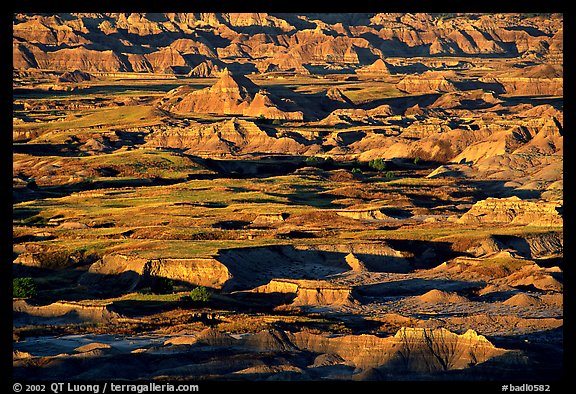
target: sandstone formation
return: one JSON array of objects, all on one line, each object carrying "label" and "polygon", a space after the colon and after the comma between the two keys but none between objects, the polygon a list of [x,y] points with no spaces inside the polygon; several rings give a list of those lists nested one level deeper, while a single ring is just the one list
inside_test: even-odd
[{"label": "sandstone formation", "polygon": [[216,154],[226,155],[243,153],[272,152],[281,152],[298,154],[306,150],[306,147],[293,139],[281,135],[271,136],[252,121],[233,118],[233,119],[206,125],[196,123],[193,127],[181,128],[169,128],[157,131],[147,137],[146,145],[152,147],[166,147],[182,149],[188,149],[191,154],[210,157]]},{"label": "sandstone formation", "polygon": [[544,95],[561,96],[563,93],[563,70],[562,66],[543,64],[541,65],[529,66],[502,76],[492,78],[488,77],[479,79],[483,82],[496,82],[502,85],[506,93],[517,95],[536,95],[534,96]]},{"label": "sandstone formation", "polygon": [[264,293],[283,293],[294,294],[295,297],[291,305],[296,306],[322,306],[349,305],[355,302],[352,293],[352,289],[349,287],[336,286],[328,282],[307,280],[286,280],[276,279],[271,281],[267,284],[254,289],[255,292]]},{"label": "sandstone formation", "polygon": [[367,66],[357,69],[356,73],[363,75],[370,76],[383,76],[391,74],[389,65],[382,59],[377,59],[375,62]]},{"label": "sandstone formation", "polygon": [[300,120],[304,117],[302,111],[283,111],[273,101],[273,96],[261,89],[246,77],[239,75],[233,75],[226,67],[219,76],[218,80],[212,87],[200,90],[190,90],[185,87],[181,87],[169,92],[164,100],[163,107],[174,113],[204,113],[234,115],[241,115],[255,117],[263,117],[269,119],[293,119]]},{"label": "sandstone formation", "polygon": [[[371,335],[350,335],[329,337],[305,332],[288,333],[276,332],[261,332],[239,339],[211,330],[207,330],[200,334],[193,343],[211,346],[229,346],[240,347],[248,345],[261,351],[280,350],[296,351],[305,349],[312,352],[331,356],[360,370],[366,370],[372,368],[393,368],[401,364],[406,370],[414,372],[429,372],[467,368],[472,364],[480,364],[496,357],[505,356],[510,352],[496,347],[484,337],[471,330],[459,335],[444,329],[402,328],[395,335],[383,338]],[[276,339],[270,342],[270,336]]]},{"label": "sandstone formation", "polygon": [[[355,249],[358,253],[369,250],[367,245],[354,247],[338,247],[332,246],[328,249],[320,247],[297,249],[282,246],[225,250],[213,258],[198,258],[182,259],[168,258],[152,259],[120,254],[110,254],[91,265],[89,270],[80,278],[83,285],[97,285],[110,282],[117,290],[130,291],[151,285],[156,278],[163,277],[188,285],[205,286],[216,288],[229,288],[250,289],[276,278],[291,277],[295,279],[305,279],[314,272],[328,274],[342,272],[351,269],[345,259],[346,254]],[[375,247],[383,257],[393,251],[393,256],[402,256],[402,253],[385,247],[381,248]],[[302,261],[302,265],[296,270],[291,266],[294,260]],[[307,289],[311,286],[303,282],[300,287]],[[330,290],[330,284],[323,285]],[[394,263],[388,268],[395,269]],[[349,288],[346,294],[350,294]]]},{"label": "sandstone formation", "polygon": [[345,256],[346,263],[351,267],[352,271],[362,272],[367,270],[367,269],[363,262],[356,257],[353,253],[350,253]]},{"label": "sandstone formation", "polygon": [[484,337],[471,330],[461,335],[454,334],[444,329],[432,329],[402,328],[393,337],[381,338],[369,335],[353,336],[347,336],[328,338],[306,333],[299,333],[289,336],[298,347],[321,353],[335,353],[358,368],[365,369],[372,367],[385,367],[391,364],[403,362],[408,370],[423,372],[467,368],[471,362],[478,363],[484,362],[491,358],[503,355],[507,351],[495,347]]},{"label": "sandstone formation", "polygon": [[75,70],[71,72],[67,71],[60,76],[57,81],[60,82],[73,82],[77,83],[92,80],[93,76],[88,73],[79,70]]},{"label": "sandstone formation", "polygon": [[561,213],[562,202],[546,202],[542,201],[536,202],[528,201],[524,201],[517,197],[513,197],[501,199],[495,198],[489,198],[485,200],[477,202],[474,206],[459,219],[459,223],[507,223],[523,225],[550,226],[557,226],[562,225],[563,221]]},{"label": "sandstone formation", "polygon": [[116,290],[121,289],[130,291],[142,287],[150,286],[157,277],[166,278],[189,285],[204,286],[219,288],[231,278],[230,274],[226,267],[213,259],[209,258],[181,259],[148,259],[124,255],[116,254],[114,255],[107,255],[92,265],[86,274],[81,278],[81,283],[87,285],[91,284],[97,286],[103,283],[110,283]]},{"label": "sandstone formation", "polygon": [[325,96],[333,102],[336,102],[338,106],[347,107],[353,107],[354,105],[348,97],[338,88],[333,87],[329,89],[328,89]]},{"label": "sandstone formation", "polygon": [[195,67],[189,72],[188,76],[201,77],[218,77],[223,71],[221,68],[222,66],[215,62],[209,59],[207,59]]},{"label": "sandstone formation", "polygon": [[[323,62],[386,74],[382,57],[440,55],[497,56],[512,50],[522,58],[543,61],[560,62],[563,39],[561,15],[553,14],[543,22],[542,16],[528,16],[520,14],[500,14],[494,18],[485,14],[444,16],[433,14],[360,14],[342,19],[334,19],[329,16],[255,13],[166,13],[162,14],[132,13],[84,13],[45,15],[34,15],[17,13],[13,23],[13,48],[14,66],[18,69],[42,68],[62,70],[76,64],[81,71],[128,71],[152,73],[164,73],[172,67],[182,67],[189,72],[203,60],[232,60],[240,57],[249,59],[257,70],[291,70],[303,73]],[[226,41],[228,45],[215,45]]]},{"label": "sandstone formation", "polygon": [[488,92],[482,89],[477,89],[473,90],[461,91],[447,93],[438,98],[434,103],[430,105],[430,108],[448,109],[453,108],[462,108],[466,109],[477,108],[487,108],[503,102],[499,97],[492,92]]},{"label": "sandstone formation", "polygon": [[[517,362],[518,352],[497,348],[484,337],[471,330],[459,335],[443,329],[419,329],[402,327],[395,335],[384,338],[372,335],[355,335],[329,336],[302,331],[292,332],[277,330],[265,330],[242,336],[220,332],[213,328],[205,329],[193,337],[175,336],[165,341],[163,345],[140,348],[130,342],[93,342],[80,345],[72,338],[63,338],[71,346],[70,353],[52,355],[55,344],[44,344],[42,348],[46,356],[21,351],[13,353],[18,379],[20,370],[40,361],[57,377],[63,377],[65,373],[73,372],[75,376],[97,378],[102,377],[110,369],[97,362],[103,359],[117,367],[131,350],[134,361],[130,365],[119,368],[114,377],[123,378],[134,374],[141,379],[151,376],[150,362],[158,366],[162,376],[169,376],[175,379],[190,376],[210,377],[218,380],[225,376],[249,378],[259,380],[288,379],[311,380],[327,372],[330,379],[366,380],[371,372],[377,376],[382,373],[395,373],[399,376],[461,371],[472,367],[481,368],[484,363],[496,361],[504,367],[514,366]],[[213,352],[217,348],[227,348],[226,358]],[[272,354],[275,362],[268,360]],[[268,355],[268,359],[259,355]]]},{"label": "sandstone formation", "polygon": [[417,93],[421,94],[426,93],[449,92],[453,92],[458,90],[453,83],[444,73],[428,71],[418,76],[411,75],[407,76],[400,81],[397,86],[399,90],[412,94]]},{"label": "sandstone formation", "polygon": [[60,301],[47,305],[39,306],[31,305],[25,300],[15,300],[13,303],[13,310],[15,314],[21,314],[24,321],[31,322],[39,322],[46,325],[56,324],[60,321],[66,322],[87,323],[102,323],[112,321],[120,317],[116,312],[110,310],[109,305],[93,305]]},{"label": "sandstone formation", "polygon": [[381,210],[375,208],[373,209],[360,209],[336,211],[338,215],[359,220],[394,220],[394,219],[382,213]]}]

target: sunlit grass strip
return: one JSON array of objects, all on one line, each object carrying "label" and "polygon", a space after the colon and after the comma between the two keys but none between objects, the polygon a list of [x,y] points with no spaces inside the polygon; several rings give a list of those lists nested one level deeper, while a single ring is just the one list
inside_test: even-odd
[{"label": "sunlit grass strip", "polygon": [[512,235],[538,233],[555,232],[562,231],[564,227],[558,226],[553,227],[545,226],[507,226],[497,227],[493,226],[477,227],[472,226],[468,227],[460,225],[452,225],[448,224],[441,227],[433,227],[423,226],[385,230],[343,231],[338,237],[348,239],[403,239],[426,240],[447,241],[460,238],[475,239],[491,235]]}]

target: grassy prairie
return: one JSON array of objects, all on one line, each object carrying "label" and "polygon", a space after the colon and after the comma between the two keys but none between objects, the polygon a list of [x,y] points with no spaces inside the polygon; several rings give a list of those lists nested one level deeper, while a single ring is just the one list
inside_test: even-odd
[{"label": "grassy prairie", "polygon": [[33,123],[27,123],[15,125],[15,130],[20,131],[44,131],[44,132],[61,130],[64,131],[72,129],[78,131],[84,129],[109,129],[141,127],[159,124],[164,115],[151,106],[135,105],[137,106],[124,106],[76,111],[60,121]]},{"label": "grassy prairie", "polygon": [[535,226],[489,226],[481,227],[475,226],[457,225],[453,224],[448,226],[445,224],[439,224],[412,226],[404,226],[398,229],[386,230],[368,230],[351,232],[347,231],[340,233],[340,238],[353,239],[407,239],[433,241],[454,241],[460,239],[465,239],[469,240],[478,239],[492,235],[521,235],[551,232],[561,232],[563,227]]},{"label": "grassy prairie", "polygon": [[350,99],[355,105],[363,104],[374,101],[403,95],[403,93],[396,88],[394,83],[360,83],[359,84],[355,84],[353,88],[345,88],[343,91],[344,95]]}]

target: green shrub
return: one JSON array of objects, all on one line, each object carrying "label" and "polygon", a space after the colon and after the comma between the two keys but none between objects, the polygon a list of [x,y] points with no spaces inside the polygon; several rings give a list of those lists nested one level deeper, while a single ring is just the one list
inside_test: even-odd
[{"label": "green shrub", "polygon": [[328,157],[308,156],[304,161],[304,163],[308,166],[312,166],[317,167],[323,169],[334,167],[334,158],[328,156]]},{"label": "green shrub", "polygon": [[35,283],[32,278],[28,277],[22,278],[13,278],[13,298],[25,298],[34,297],[37,293],[37,288]]},{"label": "green shrub", "polygon": [[386,171],[385,177],[388,178],[394,178],[395,176],[394,172],[392,171],[388,171],[387,173]]},{"label": "green shrub", "polygon": [[308,165],[317,165],[321,163],[323,163],[324,160],[322,158],[315,156],[309,156],[303,161]]},{"label": "green shrub", "polygon": [[189,295],[191,301],[196,302],[207,302],[209,301],[211,297],[211,293],[206,287],[202,286],[198,286],[191,291]]},{"label": "green shrub", "polygon": [[156,277],[153,281],[152,285],[151,286],[151,292],[154,294],[168,294],[173,292],[173,290],[174,284],[172,280],[164,277]]},{"label": "green shrub", "polygon": [[282,124],[282,121],[279,119],[275,119],[272,121],[272,125],[273,125],[277,126]]},{"label": "green shrub", "polygon": [[368,164],[370,168],[371,168],[377,171],[384,171],[386,168],[386,161],[383,159],[379,158],[377,159],[371,160]]},{"label": "green shrub", "polygon": [[421,159],[418,155],[417,157],[415,157],[413,162],[415,165],[419,165],[417,164],[419,163]]},{"label": "green shrub", "polygon": [[356,174],[362,174],[362,170],[360,168],[354,167],[351,171],[351,173]]}]

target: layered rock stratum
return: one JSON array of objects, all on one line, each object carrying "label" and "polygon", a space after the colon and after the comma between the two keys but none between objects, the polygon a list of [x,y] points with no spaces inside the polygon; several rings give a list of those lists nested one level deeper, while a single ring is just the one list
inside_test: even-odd
[{"label": "layered rock stratum", "polygon": [[546,16],[528,16],[520,14],[502,14],[495,18],[487,14],[478,14],[471,18],[466,14],[443,15],[437,14],[360,14],[340,20],[327,14],[304,14],[297,17],[290,14],[247,13],[71,13],[54,15],[34,14],[15,14],[13,42],[14,67],[18,69],[36,68],[66,70],[77,68],[89,72],[129,71],[163,73],[180,66],[180,72],[187,73],[206,61],[249,58],[257,70],[295,70],[308,73],[310,67],[321,62],[327,62],[352,66],[367,66],[362,70],[372,73],[387,73],[382,57],[441,55],[500,55],[511,52],[527,59],[558,59],[557,53],[562,47],[562,18],[558,15]]}]

